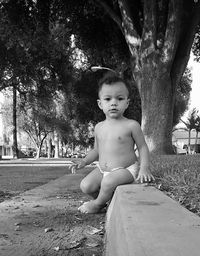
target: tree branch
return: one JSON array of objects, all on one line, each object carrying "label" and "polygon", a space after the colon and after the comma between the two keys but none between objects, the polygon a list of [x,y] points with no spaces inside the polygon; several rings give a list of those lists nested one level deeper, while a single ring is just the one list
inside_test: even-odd
[{"label": "tree branch", "polygon": [[108,14],[118,26],[123,34],[122,21],[119,17],[113,10],[105,1],[101,0],[95,0],[98,4],[99,5],[104,9],[107,14],[108,12]]},{"label": "tree branch", "polygon": [[152,0],[147,0],[149,1],[144,1],[144,22],[142,36],[141,54],[142,53],[141,59],[146,59],[146,57],[155,51],[156,35],[156,1]]},{"label": "tree branch", "polygon": [[136,46],[140,45],[140,40],[141,42],[139,35],[136,30],[133,23],[130,7],[130,5],[127,0],[118,0],[119,6],[122,16],[122,25],[124,33],[129,44],[133,44]]},{"label": "tree branch", "polygon": [[173,63],[174,58],[179,40],[180,35],[181,23],[181,15],[183,8],[182,3],[183,5],[182,1],[179,1],[169,0],[168,13],[167,27],[166,28],[164,45],[162,51],[162,62],[166,63],[169,62]]},{"label": "tree branch", "polygon": [[135,28],[132,18],[130,7],[130,2],[129,4],[128,0],[118,0],[120,10],[122,15],[121,14],[123,21],[123,25],[124,35],[131,54],[131,61],[132,69],[134,69],[137,73],[140,69],[139,56],[139,52],[141,44],[141,39]]},{"label": "tree branch", "polygon": [[37,145],[37,143],[34,137],[29,130],[28,130],[24,128],[24,130],[28,135],[34,144]]},{"label": "tree branch", "polygon": [[184,18],[184,24],[182,24],[182,28],[179,43],[176,54],[173,64],[171,72],[173,79],[173,83],[175,86],[179,83],[182,76],[186,68],[190,55],[191,48],[193,43],[198,24],[200,23],[200,2],[199,0],[196,4],[192,2],[192,10],[190,16],[189,14],[187,18],[188,19]]}]

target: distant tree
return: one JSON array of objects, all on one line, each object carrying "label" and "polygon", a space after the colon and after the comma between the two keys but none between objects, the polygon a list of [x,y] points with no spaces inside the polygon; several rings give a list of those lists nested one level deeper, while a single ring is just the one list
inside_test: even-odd
[{"label": "distant tree", "polygon": [[194,129],[196,129],[197,125],[198,118],[197,113],[198,112],[196,108],[193,108],[191,112],[189,114],[186,121],[185,121],[181,119],[182,122],[184,123],[189,134],[188,141],[188,152],[190,155],[191,151],[191,131]]},{"label": "distant tree", "polygon": [[20,114],[18,122],[21,130],[22,130],[27,133],[35,145],[35,146],[37,150],[37,156],[35,157],[39,158],[40,156],[42,146],[44,141],[49,133],[53,132],[53,128],[52,121],[55,117],[55,111],[53,107],[53,105],[50,99],[43,101],[43,99],[35,98],[34,96],[30,95],[27,98],[26,102],[22,102],[20,110]]},{"label": "distant tree", "polygon": [[200,62],[200,23],[197,29],[197,33],[195,35],[194,41],[193,43],[192,50],[195,56],[196,61]]},{"label": "distant tree", "polygon": [[12,112],[13,120],[13,148],[12,146],[13,150],[13,156],[14,158],[18,158],[18,150],[17,133],[17,92],[15,84],[13,84],[13,114]]},{"label": "distant tree", "polygon": [[[44,96],[52,94],[61,87],[62,83],[67,83],[68,82],[66,74],[71,72],[67,70],[71,64],[68,56],[71,50],[70,45],[71,41],[69,32],[65,25],[58,22],[59,18],[55,13],[51,11],[51,1],[11,1],[1,1],[0,6],[0,55],[1,59],[0,68],[0,90],[9,87],[13,87],[13,97],[17,92],[24,96],[28,93],[33,92],[32,87],[38,86],[38,93],[41,87],[45,87],[45,94]],[[17,156],[17,126],[15,97],[13,101],[13,122],[14,126],[13,131],[13,148],[14,156]]]},{"label": "distant tree", "polygon": [[191,72],[189,69],[186,69],[185,73],[184,73],[178,86],[177,87],[175,98],[174,110],[173,113],[173,127],[174,127],[179,123],[181,118],[185,112],[186,111],[187,111],[190,98],[191,84],[192,83]]},{"label": "distant tree", "polygon": [[4,138],[7,142],[11,142],[11,138],[13,138],[13,106],[12,95],[12,91],[10,90],[6,90],[8,91],[3,93],[4,96],[4,100],[1,104],[2,121],[3,125],[3,130]]},{"label": "distant tree", "polygon": [[196,132],[195,143],[195,152],[198,152],[198,144],[197,143],[198,139],[198,135],[200,132],[200,118],[199,111],[197,111],[196,123],[195,128]]}]

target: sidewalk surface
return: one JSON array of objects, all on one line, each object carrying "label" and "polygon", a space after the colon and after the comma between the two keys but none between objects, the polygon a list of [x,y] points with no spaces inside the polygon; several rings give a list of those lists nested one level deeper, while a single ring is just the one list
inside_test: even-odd
[{"label": "sidewalk surface", "polygon": [[103,246],[102,237],[105,214],[91,215],[85,215],[76,210],[83,202],[88,200],[89,198],[82,194],[79,188],[79,184],[82,178],[86,175],[86,170],[81,174],[71,175],[66,175],[56,180],[52,181],[47,184],[25,192],[9,200],[5,201],[0,204],[0,256],[6,256],[10,255],[15,256],[69,255],[73,256],[84,255],[91,256],[93,255],[98,256],[102,255],[102,250]]},{"label": "sidewalk surface", "polygon": [[32,158],[25,158],[21,159],[4,159],[0,160],[0,166],[14,166],[12,165],[21,166],[39,166],[43,165],[50,166],[57,166],[55,165],[64,166],[69,165],[73,162],[71,160],[64,158],[60,158],[56,159],[52,158],[51,159],[43,158],[38,159]]}]

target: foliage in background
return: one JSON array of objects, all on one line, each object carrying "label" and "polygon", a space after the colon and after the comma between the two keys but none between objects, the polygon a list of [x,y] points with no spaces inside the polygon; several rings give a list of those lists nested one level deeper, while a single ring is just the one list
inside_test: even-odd
[{"label": "foliage in background", "polygon": [[186,111],[188,110],[188,106],[190,98],[191,86],[192,80],[191,76],[191,72],[187,67],[184,73],[178,86],[177,87],[175,98],[174,108],[173,113],[173,127],[174,127],[179,123],[181,118]]},{"label": "foliage in background", "polygon": [[196,131],[195,145],[195,149],[197,149],[197,145],[198,135],[200,128],[200,117],[196,108],[193,108],[189,113],[186,119],[188,119],[185,121],[181,119],[181,120],[185,126],[185,130],[189,131],[188,132],[188,152],[190,155],[191,151],[191,131],[194,130]]},{"label": "foliage in background", "polygon": [[200,61],[200,25],[199,23],[197,30],[197,34],[196,32],[194,40],[192,50],[195,56],[195,58],[199,63]]}]

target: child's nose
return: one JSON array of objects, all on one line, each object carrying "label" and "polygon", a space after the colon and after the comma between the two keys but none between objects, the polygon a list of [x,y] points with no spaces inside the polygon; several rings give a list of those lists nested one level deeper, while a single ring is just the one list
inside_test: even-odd
[{"label": "child's nose", "polygon": [[116,106],[117,104],[117,102],[114,98],[111,103],[112,107],[113,105]]}]

